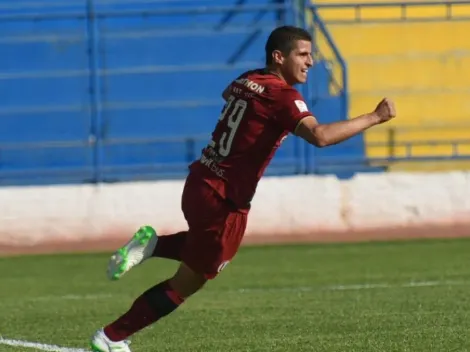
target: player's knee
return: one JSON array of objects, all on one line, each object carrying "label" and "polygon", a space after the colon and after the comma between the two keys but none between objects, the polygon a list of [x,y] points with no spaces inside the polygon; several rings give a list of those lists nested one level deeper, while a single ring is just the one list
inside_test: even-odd
[{"label": "player's knee", "polygon": [[195,293],[203,287],[207,281],[207,279],[204,274],[198,273],[193,270],[183,263],[182,262],[174,276],[170,279],[169,283],[173,289],[180,293],[184,298],[187,298]]}]

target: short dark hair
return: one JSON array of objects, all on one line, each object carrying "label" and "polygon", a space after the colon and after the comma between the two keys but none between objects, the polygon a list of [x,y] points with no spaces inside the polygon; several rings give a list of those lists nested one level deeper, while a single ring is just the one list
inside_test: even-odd
[{"label": "short dark hair", "polygon": [[268,65],[272,64],[272,55],[273,51],[278,50],[282,52],[286,56],[290,53],[293,48],[295,42],[299,40],[312,41],[311,35],[304,29],[299,27],[291,26],[282,26],[278,27],[272,31],[268,38],[265,46],[266,60],[266,64]]}]

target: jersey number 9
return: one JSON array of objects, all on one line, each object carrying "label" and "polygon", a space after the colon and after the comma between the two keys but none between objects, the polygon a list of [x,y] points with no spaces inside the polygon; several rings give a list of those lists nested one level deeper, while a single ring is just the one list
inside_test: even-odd
[{"label": "jersey number 9", "polygon": [[[230,96],[227,101],[226,105],[219,118],[219,123],[226,122],[226,125],[224,126],[224,130],[218,143],[219,148],[218,152],[221,156],[226,157],[229,155],[236,132],[239,126],[244,114],[247,107],[247,102],[241,99],[237,99],[233,96]],[[216,143],[212,141],[210,146],[215,147]]]}]

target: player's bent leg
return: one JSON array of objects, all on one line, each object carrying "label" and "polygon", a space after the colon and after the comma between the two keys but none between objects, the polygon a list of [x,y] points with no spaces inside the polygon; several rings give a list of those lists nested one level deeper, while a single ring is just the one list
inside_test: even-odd
[{"label": "player's bent leg", "polygon": [[[223,269],[230,263],[237,253],[244,235],[247,221],[247,214],[228,209],[218,213],[220,218],[215,218],[212,223],[204,224],[199,224],[193,221],[191,229],[187,238],[181,254],[181,260],[186,266],[206,280],[211,280],[218,276]],[[183,279],[183,283],[188,282]]]},{"label": "player's bent leg", "polygon": [[110,280],[118,280],[126,273],[135,266],[141,263],[152,256],[158,241],[158,237],[156,231],[150,226],[143,226],[137,231],[127,243],[116,251],[111,257],[108,263],[107,275]]}]

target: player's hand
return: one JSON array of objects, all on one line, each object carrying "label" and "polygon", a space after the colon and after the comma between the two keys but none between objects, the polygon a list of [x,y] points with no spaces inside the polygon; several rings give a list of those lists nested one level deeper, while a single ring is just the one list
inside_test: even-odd
[{"label": "player's hand", "polygon": [[389,98],[384,98],[377,106],[374,112],[376,114],[379,123],[383,123],[388,121],[395,117],[396,115],[395,106],[392,100],[388,99]]}]

